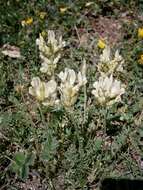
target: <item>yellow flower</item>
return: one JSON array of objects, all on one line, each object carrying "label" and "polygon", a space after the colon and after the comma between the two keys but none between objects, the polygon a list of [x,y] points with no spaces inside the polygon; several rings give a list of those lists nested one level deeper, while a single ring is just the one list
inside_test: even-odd
[{"label": "yellow flower", "polygon": [[29,25],[31,25],[33,23],[33,19],[34,18],[30,17],[26,19],[21,22],[22,26]]},{"label": "yellow flower", "polygon": [[45,12],[39,12],[39,17],[42,19],[44,19],[47,13]]},{"label": "yellow flower", "polygon": [[99,39],[97,46],[102,49],[104,49],[106,45],[105,42],[101,39]]},{"label": "yellow flower", "polygon": [[61,13],[65,13],[67,11],[68,7],[61,7],[60,10]]},{"label": "yellow flower", "polygon": [[140,57],[139,62],[141,64],[143,64],[143,53]]},{"label": "yellow flower", "polygon": [[27,25],[31,25],[33,23],[33,19],[34,18],[30,17],[25,20],[25,21]]},{"label": "yellow flower", "polygon": [[138,36],[139,38],[143,38],[143,28],[139,28],[138,31]]}]

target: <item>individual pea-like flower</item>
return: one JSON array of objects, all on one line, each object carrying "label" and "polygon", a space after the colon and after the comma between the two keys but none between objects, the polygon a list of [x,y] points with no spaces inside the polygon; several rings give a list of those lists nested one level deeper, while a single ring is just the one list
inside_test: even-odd
[{"label": "individual pea-like flower", "polygon": [[57,104],[58,104],[59,101],[57,99],[57,84],[54,80],[50,80],[50,81],[46,83],[46,82],[41,81],[39,77],[34,77],[31,82],[31,87],[29,87],[29,94],[30,94],[36,98],[36,99],[44,105],[47,106],[53,106]]},{"label": "individual pea-like flower", "polygon": [[43,73],[47,73],[48,75],[52,75],[57,66],[57,64],[61,56],[61,51],[65,45],[65,43],[66,42],[62,41],[62,37],[61,35],[57,41],[54,31],[50,30],[48,32],[48,41],[46,42],[41,34],[40,35],[38,39],[36,40],[36,44],[38,45],[40,53],[40,57],[43,62],[42,61],[42,66],[40,70]]},{"label": "individual pea-like flower", "polygon": [[44,19],[46,17],[47,13],[45,12],[39,12],[39,15],[40,19]]},{"label": "individual pea-like flower", "polygon": [[103,41],[105,40],[99,39],[98,44],[97,42],[97,46],[101,49],[104,49],[106,46],[105,42]]},{"label": "individual pea-like flower", "polygon": [[143,54],[140,55],[139,64],[141,64],[142,66],[143,62]]},{"label": "individual pea-like flower", "polygon": [[116,102],[122,101],[121,100],[121,95],[125,93],[125,86],[119,81],[113,78],[113,75],[110,75],[110,77],[106,76],[107,77],[101,76],[98,81],[94,82],[93,86],[94,88],[94,90],[92,90],[92,94],[96,97],[95,98],[100,105],[104,105],[108,106],[114,104]]},{"label": "individual pea-like flower", "polygon": [[46,42],[42,36],[41,33],[38,39],[36,39],[36,43],[39,47],[39,49],[44,55],[45,53],[45,56],[49,57],[54,54],[61,50],[64,46],[65,48],[66,43],[65,45],[65,41],[62,41],[62,37],[61,35],[57,41],[54,31],[50,30],[48,30],[48,41]]},{"label": "individual pea-like flower", "polygon": [[54,57],[50,59],[49,59],[43,55],[41,53],[40,57],[42,60],[43,61],[41,65],[40,71],[43,73],[47,73],[48,75],[52,75],[53,74],[55,69],[56,69],[57,65],[58,62],[61,56],[61,54],[58,54],[57,57],[54,58]]},{"label": "individual pea-like flower", "polygon": [[60,13],[62,13],[62,14],[66,12],[68,9],[68,7],[61,7],[60,9]]},{"label": "individual pea-like flower", "polygon": [[[65,68],[65,70],[64,72],[60,72],[58,76],[61,80],[61,83],[59,88],[61,96],[61,100],[62,104],[66,107],[70,107],[74,105],[77,100],[77,99],[79,92],[80,88],[87,83],[86,77],[84,72],[83,72],[85,68],[84,67],[82,72],[78,72],[77,76],[75,72],[73,69],[71,69]],[[86,65],[82,66],[85,67],[85,66]]]},{"label": "individual pea-like flower", "polygon": [[113,59],[112,60],[111,54],[111,50],[109,46],[107,46],[103,51],[103,52],[100,56],[100,60],[98,65],[98,69],[100,73],[104,75],[109,75],[114,73],[112,72],[123,72],[123,66],[124,60],[122,56],[120,55],[118,50],[116,50],[115,54]]},{"label": "individual pea-like flower", "polygon": [[31,25],[33,23],[33,19],[34,18],[30,17],[26,19],[21,21],[21,24],[23,27],[27,25]]},{"label": "individual pea-like flower", "polygon": [[143,39],[143,27],[141,28],[139,28],[138,31],[138,37]]},{"label": "individual pea-like flower", "polygon": [[85,5],[85,7],[88,7],[94,4],[94,2],[92,0],[91,2],[87,2]]},{"label": "individual pea-like flower", "polygon": [[100,62],[102,63],[106,63],[110,61],[111,59],[111,50],[109,46],[107,46],[103,51],[103,52],[100,56]]},{"label": "individual pea-like flower", "polygon": [[57,53],[59,51],[64,47],[65,47],[65,41],[62,41],[62,37],[61,35],[57,41],[54,31],[50,30],[48,32],[48,45],[50,45],[53,52],[53,53]]}]

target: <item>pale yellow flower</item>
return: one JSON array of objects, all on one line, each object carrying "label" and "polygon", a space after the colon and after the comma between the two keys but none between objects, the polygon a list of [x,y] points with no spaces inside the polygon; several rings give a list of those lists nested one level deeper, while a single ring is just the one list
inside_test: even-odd
[{"label": "pale yellow flower", "polygon": [[111,50],[109,46],[107,46],[103,51],[101,55],[100,56],[100,62],[102,63],[106,63],[110,61],[111,59]]},{"label": "pale yellow flower", "polygon": [[65,13],[68,9],[68,7],[61,7],[60,10],[61,13]]},{"label": "pale yellow flower", "polygon": [[86,76],[80,72],[76,75],[75,71],[71,69],[65,68],[65,70],[64,72],[60,72],[59,75],[58,75],[61,80],[60,89],[59,87],[61,95],[61,100],[62,104],[66,107],[70,107],[74,105],[77,100],[77,96],[78,98],[80,88],[87,83]]},{"label": "pale yellow flower", "polygon": [[103,75],[109,75],[113,73],[114,72],[123,72],[123,66],[124,60],[122,56],[120,55],[118,50],[115,51],[115,54],[113,58],[111,55],[111,50],[109,46],[106,46],[104,50],[103,49],[103,53],[100,56],[99,65],[98,63],[98,68],[99,72]]},{"label": "pale yellow flower", "polygon": [[104,49],[106,45],[104,41],[105,40],[99,39],[97,46],[102,49]]},{"label": "pale yellow flower", "polygon": [[39,16],[42,20],[43,19],[46,17],[47,13],[45,12],[39,12]]},{"label": "pale yellow flower", "polygon": [[66,44],[65,45],[65,41],[62,40],[62,36],[58,36],[60,37],[56,39],[56,35],[54,31],[50,30],[48,32],[48,44],[50,45],[53,52],[53,53],[57,53],[58,51],[62,50],[63,46],[64,48]]},{"label": "pale yellow flower", "polygon": [[56,57],[50,59],[44,56],[42,55],[44,54],[40,54],[40,57],[43,62],[42,62],[40,70],[42,73],[48,73],[46,74],[50,75],[54,74],[54,72],[57,66],[57,64],[61,56],[61,54],[57,54],[57,56],[54,56]]},{"label": "pale yellow flower", "polygon": [[143,28],[139,28],[138,31],[138,36],[139,38],[143,38]]},{"label": "pale yellow flower", "polygon": [[45,53],[47,57],[48,55],[48,57],[58,52],[59,51],[61,51],[64,46],[65,48],[65,41],[62,40],[62,36],[60,36],[57,40],[54,32],[55,31],[49,30],[48,31],[48,41],[46,42],[41,34],[40,35],[38,39],[37,38],[36,43],[39,47],[39,49],[44,55]]},{"label": "pale yellow flower", "polygon": [[88,7],[94,4],[94,2],[92,0],[91,2],[87,2],[85,5],[85,7]]},{"label": "pale yellow flower", "polygon": [[36,44],[38,45],[40,53],[40,57],[43,62],[42,63],[42,68],[41,66],[40,71],[43,73],[47,73],[49,75],[53,75],[55,70],[57,66],[57,64],[61,56],[61,52],[64,46],[65,46],[65,42],[63,41],[62,40],[62,36],[61,36],[57,39],[55,35],[54,31],[50,30],[48,32],[48,41],[46,42],[41,34],[40,35],[38,39],[36,40]]},{"label": "pale yellow flower", "polygon": [[33,96],[40,102],[44,105],[47,106],[52,106],[58,103],[57,96],[57,84],[54,80],[50,80],[50,81],[46,83],[46,82],[41,81],[39,77],[35,77],[32,79],[31,86],[30,88],[29,86],[29,94],[31,94]]},{"label": "pale yellow flower", "polygon": [[43,30],[41,33],[42,37],[46,37],[47,34],[46,31]]},{"label": "pale yellow flower", "polygon": [[113,103],[121,101],[121,95],[125,93],[125,88],[124,88],[125,86],[119,81],[113,78],[113,75],[110,75],[110,77],[105,77],[101,76],[98,81],[94,82],[93,86],[94,88],[94,90],[92,90],[92,94],[96,97],[95,98],[100,105],[108,105],[106,106],[110,105],[115,104]]}]

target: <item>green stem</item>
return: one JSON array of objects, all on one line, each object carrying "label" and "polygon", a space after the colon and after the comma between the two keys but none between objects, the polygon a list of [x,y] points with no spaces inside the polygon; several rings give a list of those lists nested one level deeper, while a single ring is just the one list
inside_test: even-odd
[{"label": "green stem", "polygon": [[107,117],[107,113],[108,111],[106,107],[104,107],[103,110],[103,124],[104,134],[106,134],[107,122],[106,123]]},{"label": "green stem", "polygon": [[38,107],[42,121],[45,126],[47,126],[47,124],[45,120],[44,116],[42,112],[40,104],[38,104]]},{"label": "green stem", "polygon": [[86,104],[87,100],[86,87],[86,83],[84,86],[84,115],[83,124],[85,124],[86,118]]}]

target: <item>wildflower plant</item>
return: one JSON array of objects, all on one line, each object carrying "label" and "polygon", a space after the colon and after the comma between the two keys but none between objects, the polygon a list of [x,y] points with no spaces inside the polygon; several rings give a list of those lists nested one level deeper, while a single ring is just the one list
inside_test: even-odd
[{"label": "wildflower plant", "polygon": [[62,37],[61,35],[57,41],[54,31],[50,30],[48,32],[48,41],[46,42],[41,34],[40,35],[38,39],[36,40],[36,44],[38,45],[40,53],[40,57],[42,61],[42,64],[40,70],[42,73],[46,73],[51,76],[52,75],[53,75],[55,70],[57,66],[57,64],[61,56],[61,52],[64,46],[65,46],[65,42],[63,40],[62,42]]},{"label": "wildflower plant", "polygon": [[[8,189],[30,188],[39,189],[98,189],[98,179],[106,177],[117,177],[122,175],[124,177],[140,177],[142,174],[142,153],[143,149],[142,145],[143,133],[142,127],[143,121],[143,110],[142,86],[143,68],[137,62],[143,63],[142,50],[142,30],[140,30],[139,39],[136,29],[138,26],[136,18],[132,20],[128,14],[124,14],[115,15],[116,20],[120,22],[125,18],[125,22],[122,27],[127,26],[123,32],[127,31],[125,35],[123,34],[124,41],[119,43],[123,50],[123,58],[118,50],[111,49],[107,46],[112,42],[102,40],[97,42],[95,38],[98,29],[92,28],[100,25],[101,29],[104,33],[96,36],[101,36],[110,35],[111,28],[104,31],[104,16],[100,24],[98,15],[104,13],[108,3],[98,2],[91,1],[87,2],[83,1],[77,1],[74,3],[66,2],[61,4],[60,0],[55,1],[49,1],[48,6],[45,0],[34,3],[25,3],[21,1],[15,3],[3,1],[1,9],[2,30],[1,43],[11,44],[6,47],[2,46],[1,51],[0,81],[1,104],[0,127],[0,146],[1,150],[0,163],[0,183],[3,188]],[[48,28],[61,29],[65,31],[66,36],[71,44],[65,49],[65,42],[55,32],[50,30],[45,33],[48,21]],[[37,71],[35,61],[37,57],[33,48],[35,44],[35,27],[37,32],[41,31],[41,33],[36,41],[41,65],[40,72]],[[17,27],[18,22],[24,14],[28,19],[27,9],[33,19],[23,21],[23,27]],[[111,11],[106,11],[107,17],[109,12],[112,26],[112,12],[118,13],[113,10],[114,5],[110,3],[109,7]],[[82,47],[79,45],[81,41],[88,41],[87,47]],[[87,69],[85,61],[82,66],[79,60],[87,59]],[[92,9],[95,14],[95,19],[89,14]],[[124,67],[124,55],[126,58],[126,64]],[[31,71],[35,71],[32,74],[33,78],[29,75]],[[63,49],[66,56],[62,58]],[[94,63],[96,53],[97,64]],[[128,78],[126,75],[126,68],[128,72]],[[29,97],[27,94],[29,84]],[[16,5],[15,10],[12,4]],[[35,17],[36,12],[40,13]],[[117,38],[113,34],[112,38]],[[102,52],[101,56],[98,52]]]}]

